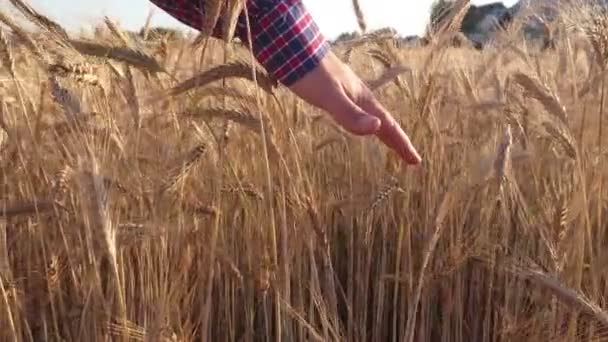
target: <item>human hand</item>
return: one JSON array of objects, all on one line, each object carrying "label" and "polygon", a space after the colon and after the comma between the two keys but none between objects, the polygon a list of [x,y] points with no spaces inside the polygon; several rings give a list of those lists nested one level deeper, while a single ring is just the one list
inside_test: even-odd
[{"label": "human hand", "polygon": [[379,102],[374,96],[372,92],[358,76],[330,51],[323,59],[319,66],[289,87],[291,91],[304,100],[313,105],[328,112],[336,122],[352,134],[363,136],[374,134],[385,144],[398,153],[401,158],[409,164],[416,165],[421,162],[421,158],[407,135],[393,117]]}]

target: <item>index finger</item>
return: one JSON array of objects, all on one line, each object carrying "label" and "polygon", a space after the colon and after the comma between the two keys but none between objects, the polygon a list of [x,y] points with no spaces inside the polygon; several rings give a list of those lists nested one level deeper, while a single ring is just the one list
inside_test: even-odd
[{"label": "index finger", "polygon": [[383,143],[398,153],[399,156],[410,165],[416,165],[421,163],[422,159],[408,136],[399,124],[387,110],[374,98],[370,96],[370,97],[361,103],[361,108],[368,113],[377,117],[381,120],[381,126],[376,135]]}]

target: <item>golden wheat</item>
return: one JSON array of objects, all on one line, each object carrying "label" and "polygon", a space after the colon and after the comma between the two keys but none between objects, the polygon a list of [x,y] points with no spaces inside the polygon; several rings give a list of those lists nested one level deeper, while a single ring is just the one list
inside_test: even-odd
[{"label": "golden wheat", "polygon": [[404,128],[426,159],[421,167],[409,168],[375,138],[347,135],[326,113],[294,96],[258,67],[249,51],[234,50],[228,42],[245,1],[231,0],[208,3],[224,39],[207,41],[209,31],[202,34],[205,52],[193,54],[192,38],[153,39],[150,19],[142,30],[143,41],[103,17],[95,34],[67,37],[23,3],[16,3],[37,30],[28,33],[11,17],[0,14],[5,30],[3,65],[16,65],[16,77],[0,82],[0,126],[4,132],[0,149],[0,313],[0,341],[62,340],[67,341],[125,340],[202,341],[407,341],[600,340],[606,337],[605,285],[606,155],[601,139],[605,101],[599,56],[605,27],[595,22],[597,38],[562,33],[560,22],[547,25],[556,48],[537,53],[513,31],[500,33],[490,48],[476,51],[454,43],[469,2],[460,0],[431,45],[413,49],[395,47],[393,33],[371,32],[334,46]]}]

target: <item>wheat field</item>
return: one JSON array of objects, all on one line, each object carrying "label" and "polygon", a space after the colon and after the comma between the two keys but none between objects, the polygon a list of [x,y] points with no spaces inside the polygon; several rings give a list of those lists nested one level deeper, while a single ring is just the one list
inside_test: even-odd
[{"label": "wheat field", "polygon": [[0,186],[0,341],[9,341],[495,341],[600,341],[608,338],[608,313],[604,310],[608,289],[607,208],[605,130],[608,16],[573,10],[547,28],[554,36],[552,49],[540,49],[523,42],[514,28],[503,32],[484,50],[450,46],[453,29],[441,30],[426,47],[396,48],[389,38],[371,33],[334,47],[334,52],[360,74],[407,131],[424,159],[420,167],[408,168],[375,139],[347,135],[322,112],[297,98],[256,65],[244,47],[219,40],[146,38],[128,35],[108,18],[93,35],[76,36],[21,1],[10,0],[19,17],[0,11]]}]

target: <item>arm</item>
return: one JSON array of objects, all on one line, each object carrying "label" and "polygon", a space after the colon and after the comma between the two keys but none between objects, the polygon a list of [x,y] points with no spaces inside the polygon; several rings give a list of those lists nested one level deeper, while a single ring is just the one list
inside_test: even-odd
[{"label": "arm", "polygon": [[[247,0],[250,27],[252,51],[258,61],[270,73],[295,94],[312,105],[327,111],[340,125],[353,134],[360,135],[375,135],[391,148],[396,151],[401,158],[411,165],[419,164],[421,159],[408,137],[391,115],[377,100],[361,79],[332,53],[329,44],[322,34],[301,0]],[[194,28],[200,23],[203,13],[197,5],[201,0],[150,0],[182,22]],[[243,41],[249,42],[245,15],[241,15],[237,27],[237,34]]]}]

